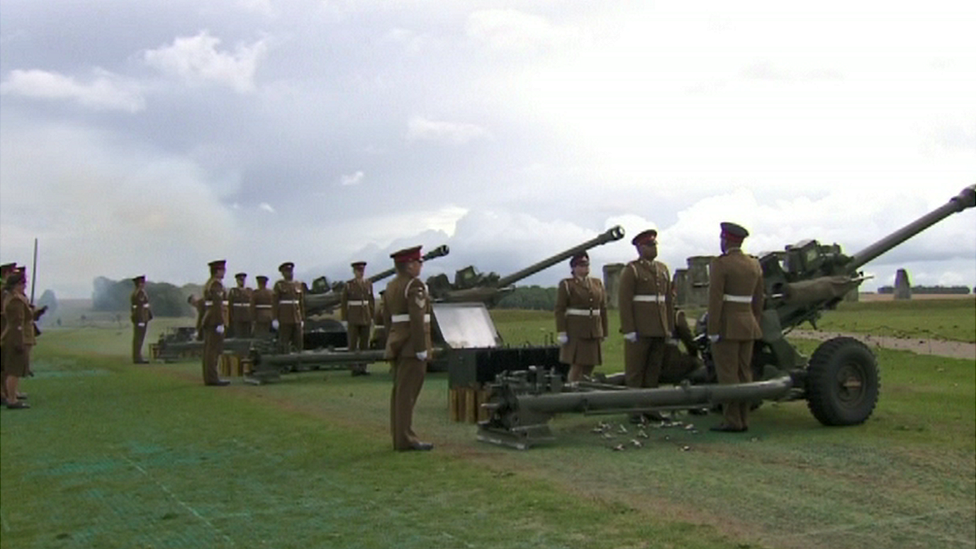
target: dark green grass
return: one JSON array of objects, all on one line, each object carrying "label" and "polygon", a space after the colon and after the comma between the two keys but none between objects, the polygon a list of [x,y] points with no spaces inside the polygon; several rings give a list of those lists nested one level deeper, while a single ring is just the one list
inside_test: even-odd
[{"label": "dark green grass", "polygon": [[[800,402],[765,405],[753,414],[751,432],[745,437],[707,432],[719,418],[680,416],[698,430],[650,429],[642,447],[616,452],[609,448],[633,439],[633,427],[607,441],[590,431],[601,420],[619,426],[622,416],[562,416],[551,422],[557,442],[523,453],[475,442],[475,427],[448,421],[446,376],[429,374],[416,411],[415,430],[438,445],[432,454],[395,454],[389,450],[388,407],[390,384],[386,365],[373,365],[371,378],[353,378],[343,371],[286,376],[280,384],[204,389],[197,363],[132,367],[123,364],[128,334],[103,331],[46,333],[37,378],[24,383],[36,406],[27,412],[2,411],[2,481],[3,547],[390,547],[748,547],[972,547],[976,542],[976,377],[973,362],[879,350],[883,394],[874,415],[862,427],[822,428]],[[493,313],[507,342],[543,341],[552,330],[551,314],[497,311]],[[612,327],[604,372],[622,369],[618,335]],[[809,355],[816,343],[800,342],[801,350]]]}]

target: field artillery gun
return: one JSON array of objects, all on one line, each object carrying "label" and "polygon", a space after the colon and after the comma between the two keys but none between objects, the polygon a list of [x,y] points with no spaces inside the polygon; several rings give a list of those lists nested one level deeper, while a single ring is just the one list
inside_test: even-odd
[{"label": "field artillery gun", "polygon": [[807,361],[784,337],[793,329],[807,322],[814,324],[826,310],[832,309],[865,280],[861,267],[948,216],[976,206],[976,185],[969,186],[945,204],[852,255],[845,255],[837,244],[823,245],[814,240],[805,240],[782,251],[763,254],[758,258],[763,272],[765,299],[761,320],[762,338],[755,343],[752,366],[755,382],[725,385],[716,385],[709,344],[704,332],[706,318],[699,319],[697,341],[708,367],[676,380],[663,371],[661,382],[672,386],[649,389],[628,389],[612,383],[564,383],[560,375],[541,369],[499,375],[492,387],[490,400],[486,405],[490,419],[479,423],[478,440],[524,449],[553,438],[547,420],[559,413],[607,414],[696,409],[727,402],[747,402],[805,400],[814,417],[825,426],[860,425],[872,415],[881,389],[876,357],[866,345],[850,337],[837,337],[820,344]]},{"label": "field artillery gun", "polygon": [[571,257],[576,254],[600,245],[619,240],[625,235],[622,227],[615,226],[592,239],[556,254],[516,272],[503,277],[493,272],[485,274],[481,273],[472,265],[456,271],[455,281],[452,285],[445,274],[429,277],[427,283],[431,297],[435,302],[448,303],[461,303],[480,302],[490,307],[494,306],[503,298],[515,289],[514,284]]},{"label": "field artillery gun", "polygon": [[[329,285],[323,277],[315,280],[318,284],[313,283],[313,288],[326,288],[325,291],[307,293],[305,299],[305,311],[306,319],[303,331],[303,344],[306,349],[324,349],[347,347],[347,334],[346,329],[340,321],[333,318],[313,318],[332,312],[341,305],[341,298],[344,282],[339,282]],[[422,256],[423,260],[427,261],[448,255],[450,251],[448,245],[441,245],[431,250]],[[367,277],[368,282],[374,283],[387,278],[395,274],[395,268],[390,268]]]},{"label": "field artillery gun", "polygon": [[[432,300],[432,339],[436,348],[428,368],[432,371],[449,371],[452,384],[479,384],[489,382],[502,371],[524,369],[533,364],[561,370],[565,373],[566,368],[558,364],[558,346],[505,347],[486,309],[513,290],[512,284],[581,252],[602,244],[621,239],[625,234],[620,226],[612,228],[596,237],[505,277],[494,275],[476,277],[477,283],[455,287],[448,282],[446,276],[431,277],[427,282]],[[258,349],[250,355],[253,366],[251,380],[257,383],[276,380],[284,373],[315,369],[340,369],[356,363],[369,363],[383,360],[383,350],[355,353],[327,348],[315,350],[285,355],[264,354]],[[431,258],[447,254],[447,247],[443,246],[443,253],[430,252]],[[472,266],[458,272],[469,272],[475,271]],[[385,272],[373,276],[389,275]]]}]

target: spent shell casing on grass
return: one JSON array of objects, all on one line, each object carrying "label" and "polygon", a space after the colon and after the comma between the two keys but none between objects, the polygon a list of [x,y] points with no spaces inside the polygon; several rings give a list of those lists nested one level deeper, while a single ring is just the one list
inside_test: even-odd
[{"label": "spent shell casing on grass", "polygon": [[643,438],[649,438],[648,434],[643,430],[640,430],[637,435],[638,437]]},{"label": "spent shell casing on grass", "polygon": [[626,427],[622,424],[620,426],[619,424],[619,429],[620,433],[627,433],[628,431]]},{"label": "spent shell casing on grass", "polygon": [[623,451],[624,449],[624,445],[622,444],[618,444],[612,448],[614,452],[615,451]]},{"label": "spent shell casing on grass", "polygon": [[685,426],[684,429],[689,431],[694,430],[694,424],[689,424]]},{"label": "spent shell casing on grass", "polygon": [[689,447],[691,446],[685,445],[681,447],[681,451],[688,451],[692,448]]},{"label": "spent shell casing on grass", "polygon": [[639,440],[635,439],[631,439],[631,441],[630,441],[632,445],[638,448],[642,447],[642,443]]}]

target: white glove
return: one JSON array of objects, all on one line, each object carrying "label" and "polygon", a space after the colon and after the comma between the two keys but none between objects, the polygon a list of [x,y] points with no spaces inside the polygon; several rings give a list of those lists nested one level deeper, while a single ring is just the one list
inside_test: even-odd
[{"label": "white glove", "polygon": [[557,340],[561,346],[567,344],[568,342],[568,337],[566,333],[564,332],[560,332],[557,336]]},{"label": "white glove", "polygon": [[416,355],[417,359],[421,361],[426,361],[428,357],[428,355],[427,351],[417,352]]},{"label": "white glove", "polygon": [[304,321],[301,321],[299,324],[300,330],[303,330],[304,326]]},{"label": "white glove", "polygon": [[145,327],[145,323],[137,323],[137,326],[140,327]]},{"label": "white glove", "polygon": [[224,326],[222,325],[217,325],[215,329],[215,332],[218,334],[223,334],[224,332]]},{"label": "white glove", "polygon": [[623,336],[625,340],[632,343],[636,343],[638,337],[636,332],[629,332],[631,333],[627,333]]},{"label": "white glove", "polygon": [[667,344],[670,345],[674,346],[678,346],[679,342],[680,341],[676,338],[670,338],[667,340]]},{"label": "white glove", "polygon": [[279,327],[279,322],[277,319],[273,319],[271,324],[273,329],[277,330]]},{"label": "white glove", "polygon": [[708,336],[709,341],[712,343],[717,343],[720,339],[720,335],[716,334],[713,334]]}]

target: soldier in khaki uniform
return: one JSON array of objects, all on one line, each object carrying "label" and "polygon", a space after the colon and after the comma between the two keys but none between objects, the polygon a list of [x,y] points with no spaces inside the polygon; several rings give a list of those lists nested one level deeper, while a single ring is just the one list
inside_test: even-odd
[{"label": "soldier in khaki uniform", "polygon": [[130,297],[131,312],[130,317],[133,327],[132,360],[134,364],[146,364],[149,362],[142,357],[142,349],[149,322],[153,317],[149,301],[148,294],[145,288],[146,280],[143,274],[132,279],[135,287]]},{"label": "soldier in khaki uniform", "polygon": [[[5,317],[3,314],[3,303],[5,303],[8,292],[5,282],[10,275],[16,270],[16,263],[7,263],[0,266],[0,334],[3,330],[5,325]],[[3,364],[3,347],[2,338],[0,338],[0,405],[7,405],[6,394],[6,376]]]},{"label": "soldier in khaki uniform", "polygon": [[[757,259],[742,252],[741,245],[749,231],[733,223],[721,223],[721,255],[712,261],[709,274],[709,299],[707,329],[719,384],[745,383],[752,381],[751,364],[755,340],[761,338],[760,318],[764,300],[762,272]],[[724,423],[710,429],[714,431],[731,432],[745,432],[748,428],[749,402],[735,402],[724,404]]]},{"label": "soldier in khaki uniform", "polygon": [[247,288],[245,284],[246,280],[246,273],[235,273],[236,286],[228,291],[228,306],[231,330],[230,336],[236,338],[247,338],[251,337],[252,326],[251,301],[251,289]]},{"label": "soldier in khaki uniform", "polygon": [[[342,320],[347,321],[348,348],[351,351],[366,351],[369,347],[370,333],[375,305],[372,283],[364,277],[366,261],[358,261],[351,264],[354,275],[353,279],[346,282],[341,293],[341,304],[340,311]],[[351,369],[353,376],[369,375],[367,364],[354,364]]]},{"label": "soldier in khaki uniform", "polygon": [[226,306],[226,293],[222,283],[225,273],[225,260],[217,260],[209,263],[211,276],[203,287],[202,304],[202,314],[199,321],[200,330],[203,335],[204,344],[202,364],[204,384],[210,386],[228,386],[229,381],[219,379],[218,366],[219,357],[222,352],[228,314]]},{"label": "soldier in khaki uniform", "polygon": [[250,306],[253,323],[253,333],[254,337],[266,338],[270,337],[273,318],[272,305],[274,297],[271,289],[267,288],[268,276],[258,275],[256,279],[259,287],[251,293]]},{"label": "soldier in khaki uniform", "polygon": [[283,277],[275,283],[273,289],[272,312],[273,319],[272,326],[277,332],[279,352],[286,353],[294,351],[299,353],[303,348],[304,296],[302,283],[293,279],[294,262],[286,262],[279,265],[279,270]]},{"label": "soldier in khaki uniform", "polygon": [[5,319],[0,337],[2,342],[5,379],[6,405],[8,409],[20,409],[29,408],[28,404],[21,399],[18,390],[20,378],[27,376],[30,371],[30,352],[36,341],[34,329],[34,314],[30,303],[25,295],[26,278],[22,272],[16,271],[5,278],[4,287],[7,291],[2,303],[3,315]]},{"label": "soldier in khaki uniform", "polygon": [[559,283],[555,308],[555,319],[560,347],[559,361],[571,365],[567,380],[573,382],[591,376],[595,366],[602,364],[602,341],[608,332],[607,301],[602,283],[599,279],[589,277],[589,257],[585,251],[571,257],[570,264],[573,276],[563,280]]},{"label": "soldier in khaki uniform", "polygon": [[412,417],[417,398],[422,388],[432,347],[430,331],[430,303],[426,286],[419,278],[422,269],[421,246],[398,251],[392,254],[397,273],[395,278],[389,283],[383,296],[384,322],[389,329],[385,350],[385,358],[391,361],[394,384],[391,396],[391,431],[394,449],[398,451],[417,450],[431,450],[433,445],[419,440],[412,429]]},{"label": "soldier in khaki uniform", "polygon": [[[668,341],[673,338],[675,313],[671,277],[667,266],[657,260],[657,230],[652,229],[641,232],[631,240],[640,257],[626,265],[620,276],[618,295],[621,331],[624,335],[626,386],[633,388],[657,387],[664,362]],[[661,420],[660,413],[645,414],[646,419]],[[632,416],[630,420],[640,422],[641,416]]]}]

